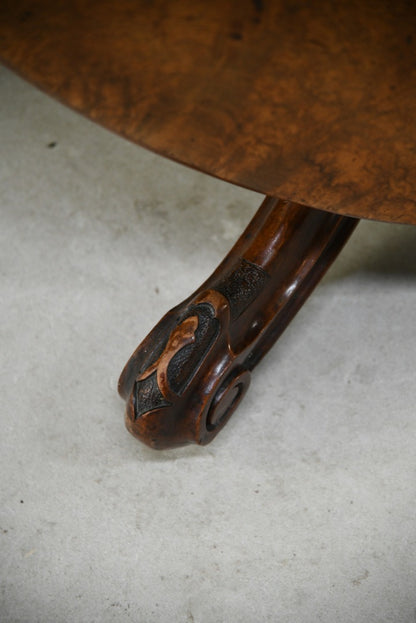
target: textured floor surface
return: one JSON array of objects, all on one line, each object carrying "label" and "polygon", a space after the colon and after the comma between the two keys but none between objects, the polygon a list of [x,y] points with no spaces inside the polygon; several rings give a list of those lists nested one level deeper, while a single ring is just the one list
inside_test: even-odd
[{"label": "textured floor surface", "polygon": [[62,107],[5,70],[0,68],[0,269],[1,273],[0,550],[0,619],[2,623],[77,623],[81,622],[288,623],[414,623],[416,619],[416,228],[362,222],[347,247],[271,353],[255,371],[247,397],[226,428],[211,445],[157,453],[140,445],[123,428],[123,404],[116,392],[118,374],[134,348],[166,310],[184,298],[205,279],[233,243],[261,201],[260,196],[207,177],[143,151]]}]

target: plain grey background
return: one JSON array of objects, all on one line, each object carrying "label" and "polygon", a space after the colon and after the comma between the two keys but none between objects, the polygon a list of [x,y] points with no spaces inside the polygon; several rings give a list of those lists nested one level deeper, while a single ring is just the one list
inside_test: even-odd
[{"label": "plain grey background", "polygon": [[62,107],[7,71],[0,68],[1,352],[0,620],[4,623],[135,622],[237,622],[413,623],[416,619],[416,423],[415,412],[416,228],[362,222],[347,247],[271,353],[255,371],[247,398],[223,432],[211,445],[157,453],[139,444],[123,428],[123,404],[116,394],[117,376],[132,351],[160,317],[201,283],[225,255],[262,200],[260,196],[184,168],[134,146]]}]

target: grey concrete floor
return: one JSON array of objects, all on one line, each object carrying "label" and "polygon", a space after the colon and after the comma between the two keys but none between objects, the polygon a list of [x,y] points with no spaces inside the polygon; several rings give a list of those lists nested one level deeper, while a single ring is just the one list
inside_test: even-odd
[{"label": "grey concrete floor", "polygon": [[414,623],[416,619],[416,421],[415,412],[416,228],[363,222],[336,263],[269,355],[255,371],[248,396],[223,432],[211,445],[157,453],[139,444],[123,428],[123,404],[116,392],[118,374],[134,348],[166,310],[184,298],[206,278],[227,251],[259,205],[262,197],[176,165],[126,142],[54,102],[7,71],[0,68],[1,350],[0,620],[4,623],[116,622],[237,622]]}]

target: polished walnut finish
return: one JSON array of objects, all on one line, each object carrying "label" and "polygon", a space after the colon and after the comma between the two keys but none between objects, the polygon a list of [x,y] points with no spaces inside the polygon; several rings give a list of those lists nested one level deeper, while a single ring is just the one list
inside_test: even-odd
[{"label": "polished walnut finish", "polygon": [[274,198],[266,198],[256,215],[234,247],[209,279],[189,298],[166,315],[133,354],[120,379],[119,390],[127,402],[126,423],[129,430],[142,441],[156,449],[191,443],[205,444],[212,440],[228,419],[243,396],[249,384],[250,372],[283,331],[334,259],[356,226],[357,220],[281,201]]},{"label": "polished walnut finish", "polygon": [[409,0],[151,0],[1,0],[0,5],[0,55],[5,62],[58,99],[131,140],[164,155],[231,182],[271,195],[345,215],[416,224],[416,2]]},{"label": "polished walnut finish", "polygon": [[416,3],[409,0],[316,0],[152,0],[3,0],[0,4],[0,56],[6,64],[56,98],[130,140],[207,173],[268,195],[256,216],[218,269],[193,295],[168,313],[133,354],[120,377],[119,390],[127,402],[126,425],[133,434],[152,447],[163,448],[190,443],[207,444],[224,425],[247,389],[251,370],[283,331],[341,249],[361,217],[416,225]]}]

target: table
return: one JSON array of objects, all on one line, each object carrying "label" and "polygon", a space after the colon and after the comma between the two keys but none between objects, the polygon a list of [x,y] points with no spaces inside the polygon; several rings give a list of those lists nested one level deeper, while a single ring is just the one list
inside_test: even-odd
[{"label": "table", "polygon": [[152,447],[163,448],[191,442],[208,443],[224,425],[247,390],[250,373],[290,321],[350,236],[359,218],[416,224],[415,179],[411,176],[416,164],[414,113],[416,108],[416,7],[406,2],[332,2],[302,3],[281,0],[277,2],[128,2],[69,1],[56,3],[44,0],[35,4],[20,0],[3,3],[0,9],[0,46],[2,61],[59,100],[123,136],[158,153],[228,181],[262,192],[266,197],[256,216],[217,270],[197,291],[167,314],[132,355],[120,379],[120,393],[127,401],[126,422],[130,431]]}]

